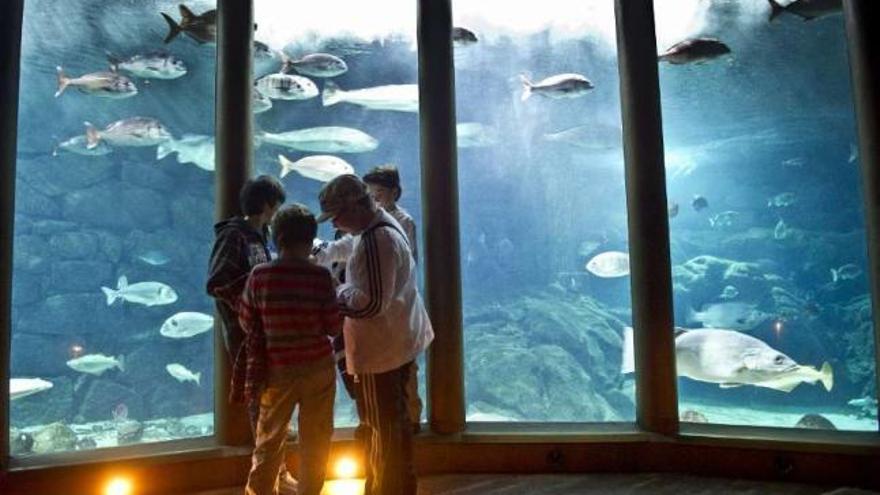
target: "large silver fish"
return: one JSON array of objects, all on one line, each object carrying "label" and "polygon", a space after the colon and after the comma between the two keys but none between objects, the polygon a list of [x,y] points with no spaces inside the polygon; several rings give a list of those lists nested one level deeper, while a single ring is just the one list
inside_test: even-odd
[{"label": "large silver fish", "polygon": [[732,52],[726,44],[714,38],[695,38],[682,41],[670,47],[663,53],[658,56],[658,61],[663,61],[677,65],[693,63],[702,63]]},{"label": "large silver fish", "polygon": [[[833,388],[833,372],[829,363],[825,362],[820,369],[801,365],[780,351],[774,349],[759,339],[736,331],[723,329],[692,329],[676,328],[675,339],[675,350],[677,374],[695,380],[718,384],[723,388],[751,385],[789,392],[800,384],[821,382],[828,392]],[[632,328],[626,327],[624,331],[623,356],[621,367],[622,374],[634,372],[634,348]]]},{"label": "large silver fish", "polygon": [[201,14],[197,15],[184,5],[182,3],[179,8],[181,19],[179,25],[175,20],[165,13],[160,13],[169,25],[169,34],[164,38],[164,43],[168,43],[175,38],[182,32],[200,44],[216,42],[217,24],[216,10],[209,10]]},{"label": "large silver fish", "polygon": [[56,67],[58,88],[54,96],[59,97],[68,86],[73,86],[83,93],[107,98],[120,99],[135,96],[138,92],[136,85],[127,77],[114,71],[103,71],[86,74],[79,77],[72,78],[65,75],[62,66]]},{"label": "large silver fish", "polygon": [[171,304],[177,301],[178,297],[174,289],[167,285],[159,282],[152,281],[144,282],[140,282],[129,285],[126,276],[120,276],[117,283],[117,289],[113,289],[106,287],[100,287],[107,299],[107,306],[111,305],[118,299],[147,306],[164,305]]},{"label": "large silver fish", "polygon": [[166,364],[166,371],[173,377],[180,382],[192,381],[196,383],[196,385],[200,385],[201,372],[194,373],[181,364],[177,363]]},{"label": "large silver fish", "polygon": [[157,160],[160,160],[172,153],[177,153],[177,161],[180,163],[191,163],[204,170],[209,171],[215,171],[215,142],[213,136],[201,135],[185,135],[179,139],[171,138],[159,144],[157,148]]},{"label": "large silver fish", "polygon": [[372,110],[385,110],[405,112],[419,112],[419,92],[417,84],[386,85],[352,90],[344,90],[330,80],[325,84],[322,96],[323,106],[330,106],[342,102],[346,102],[359,105]]},{"label": "large silver fish", "polygon": [[91,374],[100,376],[106,371],[115,367],[121,371],[125,371],[123,355],[116,358],[100,354],[90,354],[66,361],[67,366],[79,372]]},{"label": "large silver fish", "polygon": [[172,138],[170,133],[157,119],[146,117],[133,117],[120,120],[112,123],[102,130],[98,130],[95,126],[88,122],[84,123],[86,127],[87,148],[95,148],[102,140],[114,146],[131,146],[135,147],[156,145]]},{"label": "large silver fish", "polygon": [[837,13],[842,12],[842,0],[795,0],[784,6],[775,0],[768,0],[771,10],[768,21],[772,21],[783,12],[787,12],[803,18],[805,20],[810,20]]},{"label": "large silver fish", "polygon": [[164,52],[151,52],[144,54],[138,54],[125,58],[118,58],[108,53],[108,60],[114,70],[121,70],[137,77],[148,79],[150,78],[159,79],[175,79],[181,77],[187,73],[187,68],[183,61],[168,53]]},{"label": "large silver fish", "polygon": [[331,54],[323,53],[313,53],[305,56],[295,61],[284,54],[283,59],[282,72],[286,73],[294,70],[299,73],[315,77],[328,78],[337,76],[343,74],[348,71],[348,67],[344,60]]},{"label": "large silver fish", "polygon": [[165,337],[177,339],[188,338],[210,331],[213,328],[214,320],[213,316],[197,312],[179,312],[166,319],[160,329],[160,334]]},{"label": "large silver fish", "polygon": [[53,151],[52,156],[58,156],[60,151],[63,151],[80,155],[89,156],[99,156],[111,153],[114,150],[104,142],[100,142],[95,146],[89,149],[86,135],[78,135],[59,143]]},{"label": "large silver fish", "polygon": [[294,162],[281,155],[277,155],[281,166],[280,176],[283,178],[292,171],[294,171],[305,177],[323,182],[328,182],[340,175],[351,174],[355,173],[354,168],[347,162],[341,158],[329,155],[317,155],[307,156]]},{"label": "large silver fish", "polygon": [[371,151],[377,148],[379,143],[376,139],[360,130],[346,127],[330,126],[309,128],[279,133],[273,133],[259,131],[255,133],[256,144],[267,143],[297,150],[321,153],[359,153]]},{"label": "large silver fish", "polygon": [[473,122],[464,122],[456,124],[457,144],[459,148],[484,147],[488,147],[497,144],[498,140],[498,133],[495,128],[481,123]]},{"label": "large silver fish", "polygon": [[740,302],[712,303],[699,312],[695,312],[692,308],[689,312],[688,321],[702,323],[704,327],[721,328],[729,328],[739,330],[750,330],[769,319],[771,315],[757,309],[757,305]]},{"label": "large silver fish", "polygon": [[275,99],[292,100],[303,100],[312,98],[318,95],[319,92],[317,86],[309,79],[303,76],[293,75],[281,73],[267,75],[257,80],[255,86],[259,92],[269,98]]},{"label": "large silver fish", "polygon": [[548,77],[536,83],[531,82],[526,75],[520,75],[520,80],[523,87],[523,92],[520,99],[524,101],[530,98],[532,94],[537,94],[555,99],[581,97],[594,87],[591,81],[581,74],[569,73],[565,73]]},{"label": "large silver fish", "polygon": [[630,269],[629,257],[628,253],[617,251],[607,251],[596,255],[589,260],[585,266],[586,270],[601,278],[615,278],[629,275]]},{"label": "large silver fish", "polygon": [[622,148],[622,131],[619,126],[597,123],[574,126],[558,132],[543,134],[542,138],[547,141],[554,142],[560,142],[586,150],[593,151],[604,151],[618,149]]},{"label": "large silver fish", "polygon": [[9,383],[10,387],[10,400],[15,400],[53,388],[53,383],[39,378],[11,378]]}]

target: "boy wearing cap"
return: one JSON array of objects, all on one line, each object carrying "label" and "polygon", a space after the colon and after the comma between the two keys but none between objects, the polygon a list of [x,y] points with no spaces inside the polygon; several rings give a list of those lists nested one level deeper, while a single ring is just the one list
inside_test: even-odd
[{"label": "boy wearing cap", "polygon": [[304,205],[296,204],[279,210],[272,222],[273,239],[280,252],[279,259],[254,267],[241,297],[239,321],[246,334],[246,353],[240,353],[235,363],[233,381],[233,399],[259,400],[260,408],[251,468],[245,491],[246,495],[265,495],[277,493],[276,481],[284,459],[284,442],[293,410],[298,404],[300,408],[298,425],[300,460],[298,495],[319,495],[323,486],[333,427],[333,406],[335,395],[335,366],[329,337],[339,334],[342,325],[330,273],[324,268],[312,264],[308,258],[317,229],[315,218]]},{"label": "boy wearing cap", "polygon": [[317,221],[333,220],[333,226],[352,235],[352,242],[339,244],[336,254],[340,260],[346,260],[346,282],[337,288],[337,300],[344,316],[345,353],[348,371],[356,377],[360,407],[366,432],[364,441],[368,459],[365,493],[369,495],[415,495],[416,483],[412,462],[412,432],[405,402],[405,388],[412,362],[433,341],[433,331],[417,289],[415,264],[406,235],[400,225],[389,213],[378,207],[368,193],[366,184],[354,175],[347,174],[337,177],[325,185],[319,196],[322,212]]}]

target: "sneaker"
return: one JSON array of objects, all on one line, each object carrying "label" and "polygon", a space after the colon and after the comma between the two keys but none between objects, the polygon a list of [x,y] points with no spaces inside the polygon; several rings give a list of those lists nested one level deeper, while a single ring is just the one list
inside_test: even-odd
[{"label": "sneaker", "polygon": [[278,482],[280,495],[297,495],[298,491],[298,481],[285,469],[279,476]]}]

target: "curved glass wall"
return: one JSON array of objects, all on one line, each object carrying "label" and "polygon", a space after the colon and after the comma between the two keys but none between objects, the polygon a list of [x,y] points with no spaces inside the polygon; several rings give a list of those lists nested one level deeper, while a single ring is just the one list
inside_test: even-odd
[{"label": "curved glass wall", "polygon": [[[354,173],[362,176],[376,166],[393,165],[399,169],[402,194],[396,204],[414,218],[417,228],[421,227],[418,100],[418,68],[416,36],[416,3],[406,0],[385,0],[381,2],[366,2],[355,0],[333,0],[322,2],[321,8],[306,8],[286,0],[254,0],[257,47],[254,63],[255,95],[255,171],[279,177],[286,189],[288,200],[303,203],[316,213],[320,212],[318,193],[325,183],[341,173]],[[335,427],[358,425],[357,410],[339,379],[334,410]],[[320,225],[319,238],[333,241],[335,234],[331,222]],[[420,394],[424,398],[424,370],[419,378]]]},{"label": "curved glass wall", "polygon": [[[205,293],[205,274],[213,236],[213,147],[215,48],[210,41],[214,2],[188,2],[189,11],[172,1],[117,2],[109,9],[106,2],[28,0],[24,8],[15,215],[11,376],[11,453],[12,457],[213,435],[213,302]],[[170,39],[185,16],[199,16],[184,31]]]},{"label": "curved glass wall", "polygon": [[624,329],[631,324],[628,249],[614,8],[612,1],[521,3],[453,1],[453,36],[456,88],[467,421],[630,422],[634,417],[633,383],[621,372]]},{"label": "curved glass wall", "polygon": [[676,324],[676,348],[682,421],[746,425],[877,431],[875,361],[862,196],[844,25],[840,9],[825,11],[807,8],[816,2],[715,2],[659,0],[655,2],[668,189]]}]

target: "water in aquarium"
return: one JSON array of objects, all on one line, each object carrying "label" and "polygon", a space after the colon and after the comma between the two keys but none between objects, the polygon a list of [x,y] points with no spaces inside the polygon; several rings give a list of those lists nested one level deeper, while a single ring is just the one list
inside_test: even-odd
[{"label": "water in aquarium", "polygon": [[[214,156],[215,4],[205,1],[58,2],[29,0],[23,26],[14,248],[11,424],[14,456],[213,435],[214,302],[205,292],[206,269],[214,236]],[[658,0],[655,5],[669,205],[656,216],[669,218],[680,412],[684,421],[786,427],[877,430],[876,384],[862,192],[843,20],[839,8],[815,12],[796,2],[753,0]],[[611,0],[528,3],[452,1],[457,129],[467,416],[473,422],[626,422],[635,419],[627,220],[614,11]],[[317,193],[330,177],[345,170],[362,175],[377,165],[394,164],[400,170],[403,192],[399,202],[422,228],[415,1],[329,0],[305,10],[283,0],[256,0],[253,83],[255,171],[280,177],[289,199],[318,210]],[[336,427],[357,424],[356,410],[341,386],[337,387]],[[324,224],[319,236],[330,240],[334,232]]]}]

